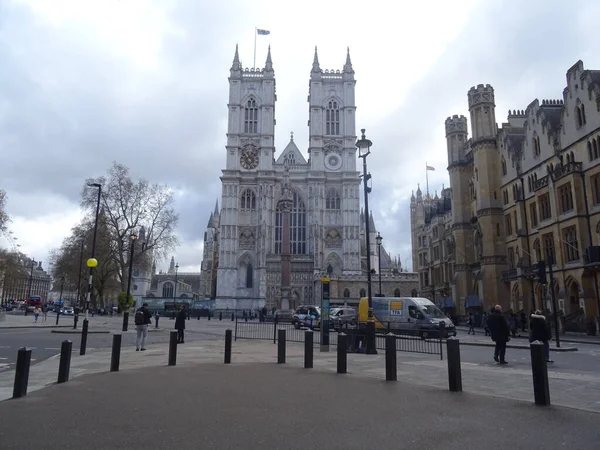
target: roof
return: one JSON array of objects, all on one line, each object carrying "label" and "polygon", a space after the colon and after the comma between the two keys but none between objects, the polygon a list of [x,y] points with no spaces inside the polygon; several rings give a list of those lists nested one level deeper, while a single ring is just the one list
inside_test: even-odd
[{"label": "roof", "polygon": [[292,137],[290,141],[276,161],[277,164],[284,164],[286,161],[290,164],[307,164],[307,162],[294,142]]}]

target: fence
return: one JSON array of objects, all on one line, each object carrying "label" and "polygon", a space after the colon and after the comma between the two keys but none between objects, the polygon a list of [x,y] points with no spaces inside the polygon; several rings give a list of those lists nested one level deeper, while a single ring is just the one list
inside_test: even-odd
[{"label": "fence", "polygon": [[[304,343],[306,328],[295,328],[291,323],[245,321],[236,319],[235,325],[234,340],[244,339],[253,340],[269,340],[275,344],[277,340],[277,330],[286,329],[286,341]],[[396,350],[402,352],[438,355],[443,359],[443,347],[444,339],[440,338],[430,339],[423,339],[419,336],[396,334]],[[365,334],[364,329],[345,329],[343,333],[347,334],[348,351],[358,353],[365,352]],[[385,350],[385,335],[377,334],[375,339],[376,349]],[[330,329],[329,345],[337,347],[338,339],[338,333]],[[321,341],[321,334],[319,329],[314,329],[313,346],[319,346]]]}]

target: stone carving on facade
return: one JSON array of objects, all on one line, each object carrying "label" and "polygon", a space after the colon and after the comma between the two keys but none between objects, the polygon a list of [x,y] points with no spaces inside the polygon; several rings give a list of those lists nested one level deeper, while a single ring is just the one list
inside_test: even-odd
[{"label": "stone carving on facade", "polygon": [[333,153],[335,153],[341,156],[342,154],[343,145],[343,141],[338,139],[331,139],[325,141],[323,146],[325,154],[326,155]]},{"label": "stone carving on facade", "polygon": [[342,235],[339,228],[330,228],[326,230],[325,240],[325,244],[326,248],[341,248],[343,240]]},{"label": "stone carving on facade", "polygon": [[239,242],[239,249],[254,249],[256,240],[255,235],[253,228],[249,227],[244,227],[240,229]]}]

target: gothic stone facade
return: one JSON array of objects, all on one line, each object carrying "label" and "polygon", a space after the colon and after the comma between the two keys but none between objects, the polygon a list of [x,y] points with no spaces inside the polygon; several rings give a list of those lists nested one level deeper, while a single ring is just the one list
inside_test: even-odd
[{"label": "gothic stone facade", "polygon": [[[494,89],[489,85],[480,85],[469,90],[468,97],[472,136],[467,138],[467,118],[456,115],[445,120],[451,190],[452,220],[444,225],[451,228],[451,236],[445,237],[456,249],[451,256],[455,275],[451,281],[452,294],[460,310],[464,313],[465,298],[476,295],[486,308],[498,303],[507,309],[528,311],[533,308],[549,309],[550,288],[554,290],[560,308],[566,315],[584,312],[589,317],[599,316],[598,269],[600,262],[600,70],[586,70],[579,60],[566,74],[566,85],[560,99],[531,102],[525,110],[509,111],[507,121],[498,129],[495,119]],[[555,284],[546,288],[535,280],[534,265],[541,259],[554,262]],[[418,235],[430,233],[426,225],[413,221],[413,249],[416,254],[427,254],[431,262],[436,246],[423,247]],[[419,271],[431,272],[431,268],[416,261]]]},{"label": "gothic stone facade", "polygon": [[[315,52],[309,87],[309,135],[308,160],[303,156],[292,137],[283,152],[277,157],[275,147],[275,79],[270,49],[263,69],[242,69],[237,48],[229,78],[228,126],[226,152],[226,166],[222,174],[221,210],[213,212],[205,237],[205,253],[202,265],[203,295],[216,296],[216,308],[257,308],[264,304],[283,309],[293,308],[300,304],[314,304],[319,297],[320,278],[330,271],[336,291],[346,292],[348,299],[358,299],[362,287],[366,286],[362,261],[369,253],[373,261],[377,262],[374,235],[372,249],[361,251],[364,231],[360,208],[360,180],[356,165],[357,157],[355,123],[355,85],[354,72],[348,53],[343,70],[322,70]],[[289,231],[291,260],[291,295],[288,303],[281,304],[281,256],[283,233]],[[385,285],[393,284],[400,292],[408,294],[416,285],[416,275],[400,274],[383,248],[390,274]],[[284,174],[288,178],[292,203],[289,230],[284,230],[278,204],[282,196]],[[394,269],[399,275],[391,282]]]}]

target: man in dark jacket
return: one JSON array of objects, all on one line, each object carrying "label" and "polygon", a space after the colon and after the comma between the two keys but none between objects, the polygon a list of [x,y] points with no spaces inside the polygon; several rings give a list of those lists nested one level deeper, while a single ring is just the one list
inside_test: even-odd
[{"label": "man in dark jacket", "polygon": [[187,313],[186,313],[184,305],[180,305],[180,309],[176,317],[175,322],[175,328],[177,331],[177,343],[184,343],[184,336],[185,324]]},{"label": "man in dark jacket", "polygon": [[148,325],[151,324],[151,314],[148,308],[148,304],[144,303],[136,312],[134,319],[137,334],[136,339],[136,351],[145,351],[145,345],[148,332]]},{"label": "man in dark jacket", "polygon": [[500,305],[496,305],[494,309],[489,316],[487,322],[491,337],[495,344],[494,360],[501,364],[508,364],[505,360],[506,345],[509,340],[510,331],[508,323],[502,313],[502,308]]}]

